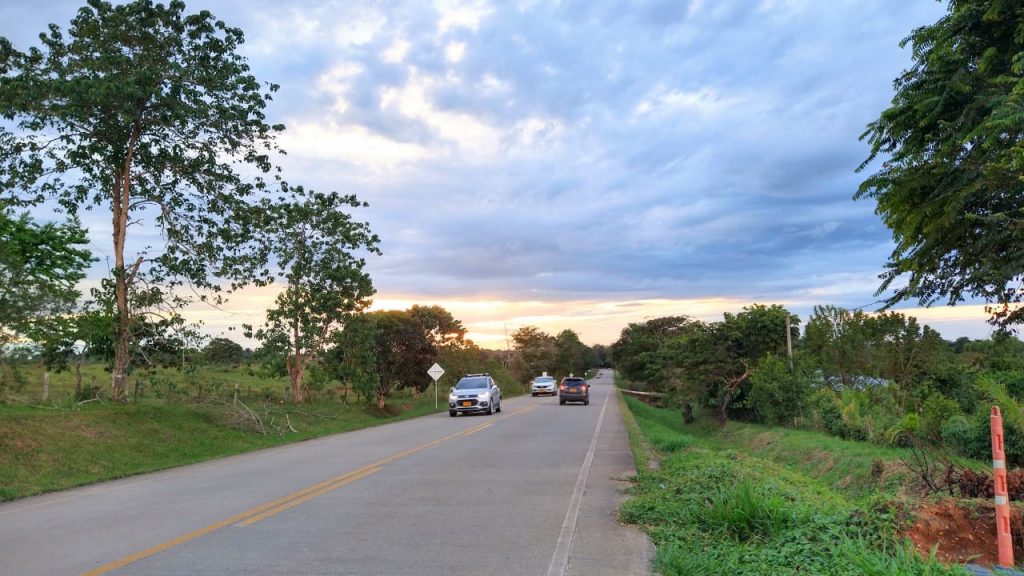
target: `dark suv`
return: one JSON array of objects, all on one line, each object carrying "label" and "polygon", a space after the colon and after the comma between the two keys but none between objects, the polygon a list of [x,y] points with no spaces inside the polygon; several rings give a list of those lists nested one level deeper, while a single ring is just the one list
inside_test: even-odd
[{"label": "dark suv", "polygon": [[559,404],[563,405],[567,402],[581,402],[585,405],[589,405],[589,386],[586,380],[581,377],[568,376],[562,379],[559,386]]}]

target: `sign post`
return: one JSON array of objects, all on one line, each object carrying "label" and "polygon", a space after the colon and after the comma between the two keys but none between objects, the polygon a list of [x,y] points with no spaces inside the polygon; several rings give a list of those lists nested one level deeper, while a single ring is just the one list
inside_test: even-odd
[{"label": "sign post", "polygon": [[439,364],[435,362],[427,371],[428,375],[432,378],[434,382],[435,394],[435,411],[437,411],[439,405],[438,402],[438,387],[437,383],[439,379],[445,372],[443,368]]}]

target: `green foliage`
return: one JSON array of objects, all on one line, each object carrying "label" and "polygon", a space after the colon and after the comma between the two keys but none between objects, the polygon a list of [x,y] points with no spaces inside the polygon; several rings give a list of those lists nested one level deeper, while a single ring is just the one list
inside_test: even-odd
[{"label": "green foliage", "polygon": [[838,563],[843,563],[851,569],[851,573],[866,576],[956,576],[968,574],[965,570],[958,566],[947,566],[939,561],[934,550],[926,557],[920,555],[910,542],[893,545],[885,545],[880,549],[861,539],[845,536],[829,548],[831,553]]},{"label": "green foliage", "polygon": [[772,539],[798,522],[794,507],[782,496],[763,484],[755,486],[749,478],[742,478],[738,483],[722,486],[711,498],[708,506],[702,510],[698,519],[706,530],[724,533],[742,542],[754,539]]},{"label": "green foliage", "polygon": [[376,360],[377,383],[375,395],[378,405],[382,406],[387,397],[395,390],[404,387],[422,390],[431,382],[427,371],[436,358],[436,352],[423,326],[418,319],[406,311],[390,310],[370,312],[366,315],[373,323],[376,333],[372,346],[373,353]]},{"label": "green foliage", "polygon": [[70,313],[80,295],[76,285],[85,275],[85,271],[95,259],[88,250],[82,247],[88,243],[86,232],[74,218],[63,224],[46,223],[41,225],[25,214],[14,218],[6,210],[0,209],[0,279],[0,345],[0,352],[17,335],[28,336],[50,348],[60,347],[60,337],[55,337],[57,332],[68,332],[68,326],[60,320]]},{"label": "green foliage", "polygon": [[554,369],[557,353],[555,339],[535,326],[523,326],[511,334],[513,348],[516,353],[513,374],[518,380],[525,381],[544,372],[548,372],[555,376]]},{"label": "green foliage", "polygon": [[835,436],[842,437],[848,437],[847,427],[842,417],[842,405],[836,392],[827,388],[821,388],[814,391],[811,397],[810,405],[815,414],[818,421],[825,431]]},{"label": "green foliage", "polygon": [[871,317],[861,311],[851,311],[833,306],[816,306],[806,326],[803,341],[805,349],[817,362],[827,380],[836,381],[844,388],[855,387],[857,378],[876,375],[873,344],[875,339]]},{"label": "green foliage", "polygon": [[940,433],[943,444],[954,450],[957,454],[968,455],[972,453],[974,436],[971,422],[968,418],[962,415],[954,415],[942,424]]},{"label": "green foliage", "polygon": [[919,437],[922,430],[922,424],[920,416],[915,413],[910,413],[905,415],[901,420],[886,430],[885,435],[886,441],[893,445],[904,447],[910,447],[914,445],[915,438]]},{"label": "green foliage", "polygon": [[683,427],[674,411],[653,408],[627,398],[628,405],[645,436],[652,430],[663,436],[676,430],[687,447],[664,456],[659,470],[641,469],[633,497],[620,508],[620,519],[643,527],[657,546],[656,570],[667,576],[736,574],[751,576],[769,574],[792,576],[803,574],[855,576],[871,574],[951,575],[964,573],[961,567],[945,567],[933,557],[921,558],[897,533],[899,523],[882,496],[853,500],[854,490],[871,479],[850,481],[852,465],[867,469],[876,459],[895,460],[900,454],[864,444],[832,440],[817,434],[730,423],[729,434],[723,435],[716,426],[685,428],[700,434],[692,435],[678,431]]},{"label": "green foliage", "polygon": [[1024,61],[1024,5],[1015,0],[957,0],[949,3],[949,13],[933,24],[915,29],[902,43],[911,45],[914,64],[896,80],[892,105],[869,125],[863,136],[871,144],[871,152],[861,169],[878,156],[884,159],[879,170],[864,180],[855,198],[874,198],[877,212],[892,231],[896,245],[886,266],[879,293],[898,285],[885,300],[887,306],[912,298],[929,305],[943,299],[954,305],[972,296],[993,303],[993,321],[1007,326],[1024,320],[1024,309],[1008,306],[1024,297],[1019,288],[1024,265],[1022,213],[1024,201],[1020,184],[1024,163]]},{"label": "green foliage", "polygon": [[362,314],[351,317],[346,323],[342,331],[333,336],[333,345],[325,355],[325,368],[329,374],[354,390],[366,403],[374,399],[379,380],[377,369],[377,358],[374,351],[378,335],[378,329],[371,317]]},{"label": "green foliage", "polygon": [[222,337],[218,337],[210,340],[204,348],[201,353],[203,361],[209,364],[216,364],[234,366],[238,366],[245,359],[245,351],[241,345],[227,338]]},{"label": "green foliage", "polygon": [[750,402],[763,420],[768,423],[790,425],[799,417],[805,414],[812,390],[812,373],[806,361],[800,355],[795,359],[793,371],[789,368],[787,360],[770,354],[752,371],[750,378],[752,386],[749,397]]},{"label": "green foliage", "polygon": [[[0,455],[0,499],[10,499],[153,471],[377,425],[427,414],[433,410],[433,399],[418,399],[402,396],[385,411],[370,413],[361,406],[343,406],[337,403],[320,403],[300,407],[281,403],[271,396],[265,404],[247,400],[247,405],[264,419],[263,429],[241,426],[243,410],[232,403],[209,398],[179,403],[161,401],[132,403],[127,405],[95,402],[80,406],[73,402],[58,410],[24,406],[0,406],[0,436],[6,444]],[[296,432],[281,424],[286,418]]]},{"label": "green foliage", "polygon": [[611,347],[611,353],[617,370],[629,380],[645,384],[653,391],[663,392],[667,391],[669,378],[665,372],[677,365],[672,355],[662,352],[663,346],[670,341],[693,331],[699,323],[686,316],[671,316],[649,320],[643,323],[630,323],[622,331],[620,337]]},{"label": "green foliage", "polygon": [[[185,285],[202,291],[200,298],[221,301],[222,282],[230,282],[230,288],[267,281],[268,235],[262,233],[268,211],[258,203],[268,189],[266,174],[275,170],[270,156],[278,151],[275,138],[284,126],[267,124],[264,112],[278,86],[263,86],[251,75],[246,59],[237,52],[245,39],[241,31],[214,18],[208,11],[188,15],[181,0],[155,4],[147,0],[115,5],[103,0],[88,0],[65,31],[55,23],[39,36],[41,45],[22,52],[0,37],[0,115],[8,121],[0,132],[0,192],[22,205],[37,204],[50,197],[70,216],[97,205],[110,208],[112,218],[114,302],[117,316],[113,368],[114,396],[123,400],[131,346],[137,344],[129,300],[133,293],[164,296],[163,308],[178,309],[187,300],[171,288]],[[156,251],[148,247],[132,257],[125,254],[130,224],[142,221],[155,226],[163,243]]]},{"label": "green foliage", "polygon": [[319,193],[298,187],[291,191],[295,197],[294,202],[267,203],[264,208],[270,216],[266,226],[273,241],[272,251],[287,286],[277,297],[272,308],[268,310],[265,326],[254,332],[246,330],[261,341],[287,341],[288,349],[286,366],[292,382],[293,397],[298,403],[304,400],[304,374],[307,367],[319,361],[335,333],[341,330],[347,320],[367,306],[374,291],[370,277],[363,270],[365,262],[359,252],[379,253],[377,236],[371,233],[367,224],[353,221],[344,208],[367,206],[352,196],[344,196],[337,193]]},{"label": "green foliage", "polygon": [[921,416],[921,429],[933,442],[940,442],[943,438],[943,428],[949,420],[960,413],[960,408],[957,402],[938,393],[928,397],[923,406]]},{"label": "green foliage", "polygon": [[594,363],[590,348],[581,342],[578,335],[570,329],[565,329],[556,336],[554,340],[555,355],[553,366],[553,374],[557,377],[566,376],[570,374],[583,375],[588,367]]}]

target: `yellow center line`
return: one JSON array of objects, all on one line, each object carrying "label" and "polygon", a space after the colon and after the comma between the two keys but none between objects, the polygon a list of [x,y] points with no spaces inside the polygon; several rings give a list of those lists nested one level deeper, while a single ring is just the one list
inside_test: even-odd
[{"label": "yellow center line", "polygon": [[463,436],[468,436],[475,433],[483,430],[489,427],[494,425],[494,423],[488,423],[469,429],[462,433]]},{"label": "yellow center line", "polygon": [[299,505],[305,502],[351,483],[377,472],[382,469],[379,467],[378,467],[358,471],[351,474],[344,480],[283,504],[261,513],[254,515],[243,521],[239,525],[244,527],[249,526],[259,521]]},{"label": "yellow center line", "polygon": [[[83,573],[80,576],[101,576],[108,573],[233,524],[247,526],[377,472],[384,465],[427,449],[457,437],[469,435],[490,427],[497,422],[487,422],[459,432],[449,434],[432,441],[377,461],[358,469],[314,485],[248,510],[224,520],[196,530]],[[509,414],[502,419],[534,410],[532,406]]]}]

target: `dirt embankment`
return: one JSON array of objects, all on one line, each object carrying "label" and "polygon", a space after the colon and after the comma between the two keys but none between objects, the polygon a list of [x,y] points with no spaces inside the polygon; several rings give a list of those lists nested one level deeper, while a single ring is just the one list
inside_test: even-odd
[{"label": "dirt embankment", "polygon": [[[995,512],[992,503],[979,500],[944,500],[937,503],[927,504],[916,510],[914,524],[905,532],[922,554],[927,555],[935,547],[938,558],[948,563],[971,563],[987,565],[995,565],[998,559],[995,533]],[[1011,510],[1011,527],[1015,558],[1024,558],[1024,523],[1019,507]]]}]

